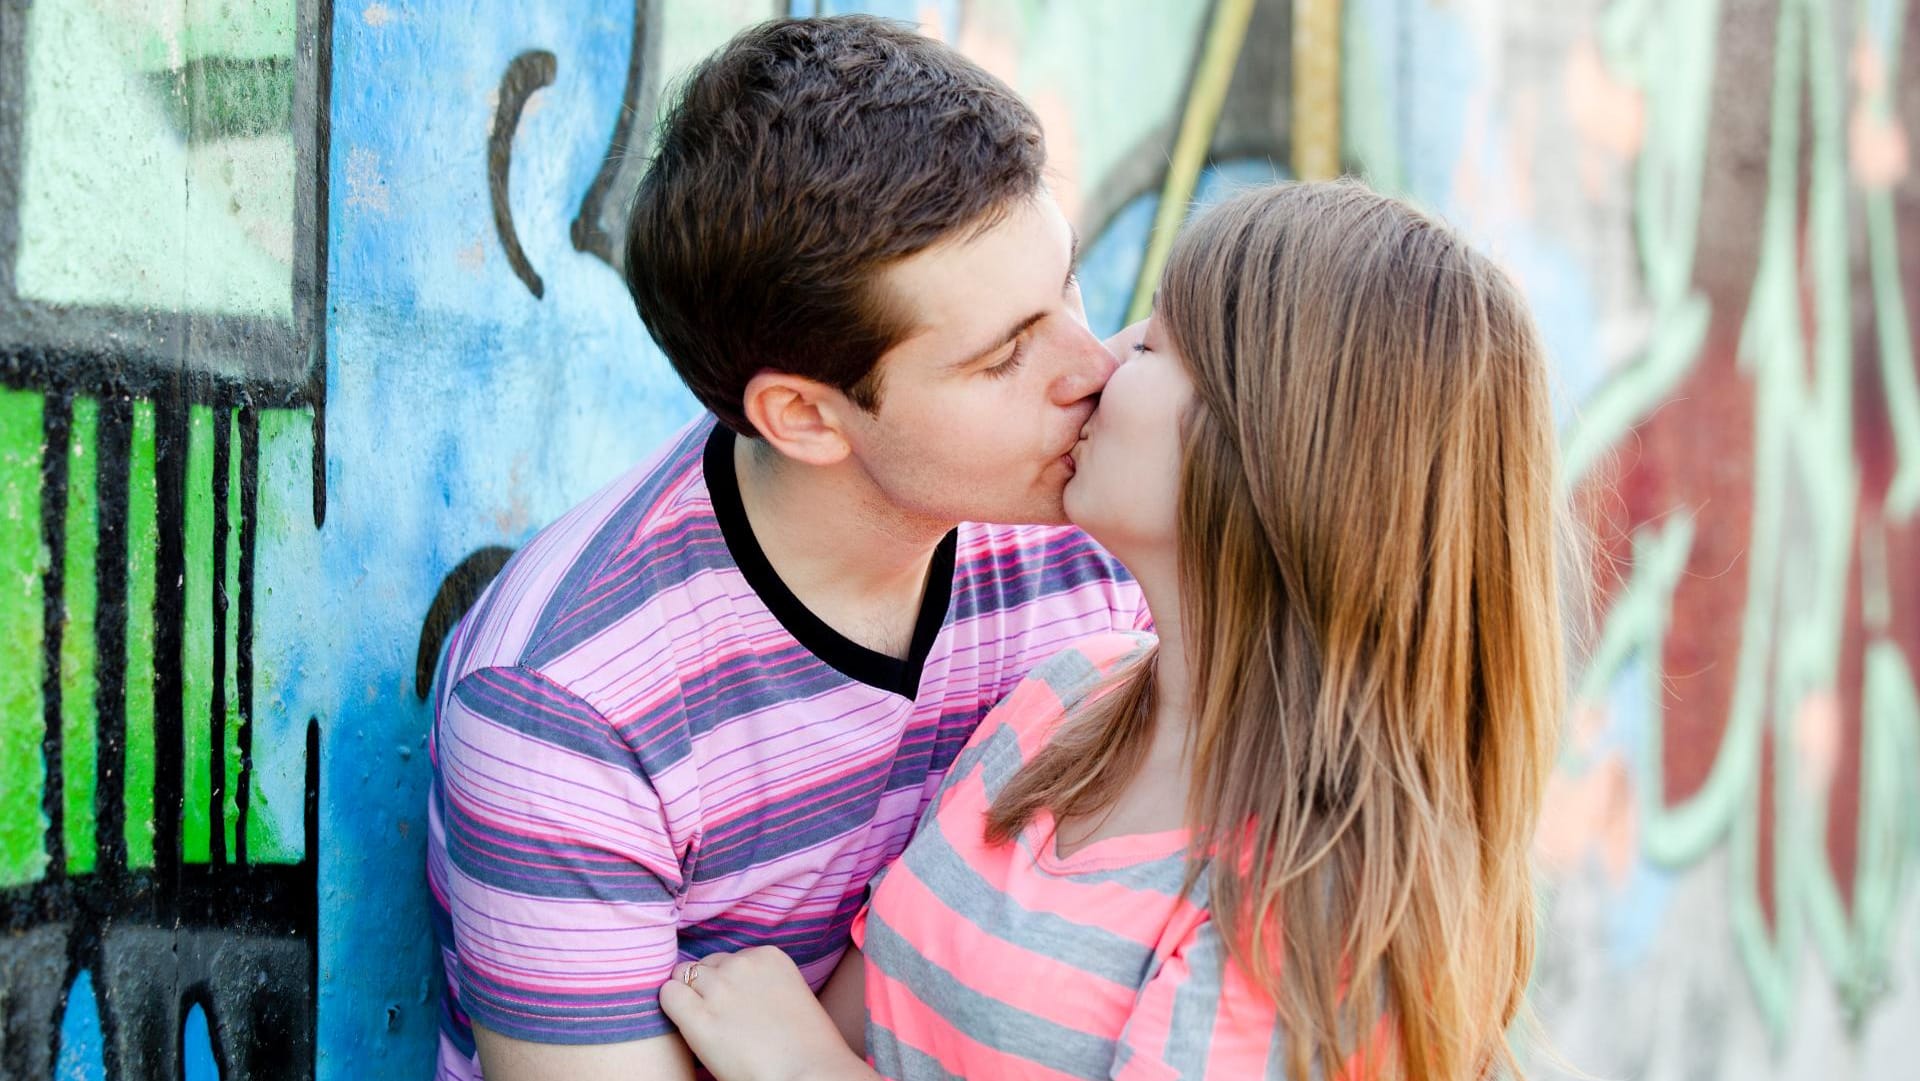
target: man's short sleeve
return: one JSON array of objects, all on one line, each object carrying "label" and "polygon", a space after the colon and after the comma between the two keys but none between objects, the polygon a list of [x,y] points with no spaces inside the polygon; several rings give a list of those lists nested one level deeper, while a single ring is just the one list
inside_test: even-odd
[{"label": "man's short sleeve", "polygon": [[585,701],[531,669],[512,667],[470,671],[450,690],[437,723],[438,812],[444,833],[443,902],[451,919],[459,1004],[474,1021],[505,1036],[538,1043],[600,1044],[652,1037],[672,1030],[658,1008],[657,989],[668,977],[677,955],[677,900],[684,884],[662,801],[615,728]]}]

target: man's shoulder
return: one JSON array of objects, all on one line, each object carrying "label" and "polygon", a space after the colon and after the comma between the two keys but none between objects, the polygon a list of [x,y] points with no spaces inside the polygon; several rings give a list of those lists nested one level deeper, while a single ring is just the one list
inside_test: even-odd
[{"label": "man's shoulder", "polygon": [[617,628],[624,639],[645,634],[650,603],[716,564],[731,565],[715,525],[701,467],[701,455],[714,421],[705,415],[678,431],[651,457],[613,480],[539,531],[514,553],[462,621],[458,644],[466,647],[448,663],[456,673],[491,667],[550,668],[556,660]]}]

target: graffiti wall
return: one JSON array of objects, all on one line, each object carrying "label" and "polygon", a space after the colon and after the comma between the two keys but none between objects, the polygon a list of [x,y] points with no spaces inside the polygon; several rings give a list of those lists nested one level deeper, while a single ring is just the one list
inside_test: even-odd
[{"label": "graffiti wall", "polygon": [[0,577],[0,1078],[345,1078],[421,1076],[430,1065],[437,996],[423,881],[426,693],[444,634],[504,559],[539,526],[642,456],[694,410],[633,314],[615,266],[625,204],[675,73],[761,17],[861,9],[905,18],[954,43],[1026,94],[1046,123],[1058,197],[1082,235],[1089,317],[1105,332],[1139,310],[1182,215],[1238,182],[1352,170],[1450,217],[1523,281],[1554,356],[1573,495],[1596,539],[1578,695],[1541,840],[1544,946],[1532,996],[1560,1055],[1595,1075],[1631,1077],[1900,1077],[1920,1050],[1920,706],[1911,671],[1920,650],[1920,379],[1912,320],[1920,315],[1920,65],[1902,62],[1920,30],[1915,0],[1345,0],[944,0],[940,2],[268,0],[0,0]]},{"label": "graffiti wall", "polygon": [[203,13],[197,6],[8,0],[0,6],[0,493],[5,502],[4,681],[0,713],[0,1073],[8,1077],[173,1076],[210,1069],[265,1075],[313,1058],[318,935],[319,715],[280,706],[281,664],[268,653],[277,602],[310,589],[314,568],[285,558],[287,538],[310,542],[324,509],[325,342],[327,13],[281,2]]},{"label": "graffiti wall", "polygon": [[[1506,9],[1415,17],[1461,37],[1499,77],[1429,78],[1412,123],[1436,125],[1438,109],[1466,115],[1449,175],[1420,176],[1428,150],[1388,152],[1405,181],[1510,252],[1548,323],[1568,408],[1562,445],[1598,550],[1591,581],[1595,620],[1542,852],[1560,879],[1535,995],[1570,1054],[1595,1069],[1631,1076],[1899,1076],[1911,1071],[1920,966],[1914,863],[1920,852],[1920,722],[1911,667],[1920,656],[1914,511],[1920,488],[1920,407],[1910,314],[1920,303],[1920,191],[1908,158],[1920,111],[1920,75],[1909,62],[1919,9],[1905,2],[1720,1],[1682,4],[1605,3],[1548,14]],[[1396,51],[1375,32],[1405,17],[1383,13],[1379,24],[1348,24],[1380,73]],[[1354,72],[1348,107],[1390,110],[1385,81]]]}]

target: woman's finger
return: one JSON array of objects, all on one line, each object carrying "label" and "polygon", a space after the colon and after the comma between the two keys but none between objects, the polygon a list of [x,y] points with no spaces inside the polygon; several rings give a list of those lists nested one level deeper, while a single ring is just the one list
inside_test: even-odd
[{"label": "woman's finger", "polygon": [[699,993],[698,981],[704,976],[711,979],[719,964],[709,957],[697,960],[680,962],[673,967],[670,982]]},{"label": "woman's finger", "polygon": [[662,1013],[684,1034],[701,1020],[699,1016],[705,1005],[699,993],[685,984],[676,974],[676,978],[671,979],[661,986],[658,997]]},{"label": "woman's finger", "polygon": [[738,954],[722,951],[718,951],[703,956],[697,959],[697,963],[708,969],[715,969],[722,968],[731,963],[738,956]]}]

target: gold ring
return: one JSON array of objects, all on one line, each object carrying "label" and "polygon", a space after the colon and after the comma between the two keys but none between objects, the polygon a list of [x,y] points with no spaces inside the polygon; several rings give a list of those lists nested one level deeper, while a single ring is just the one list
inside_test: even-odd
[{"label": "gold ring", "polygon": [[692,988],[694,984],[700,965],[698,961],[689,963],[683,974],[683,982],[686,987]]}]

